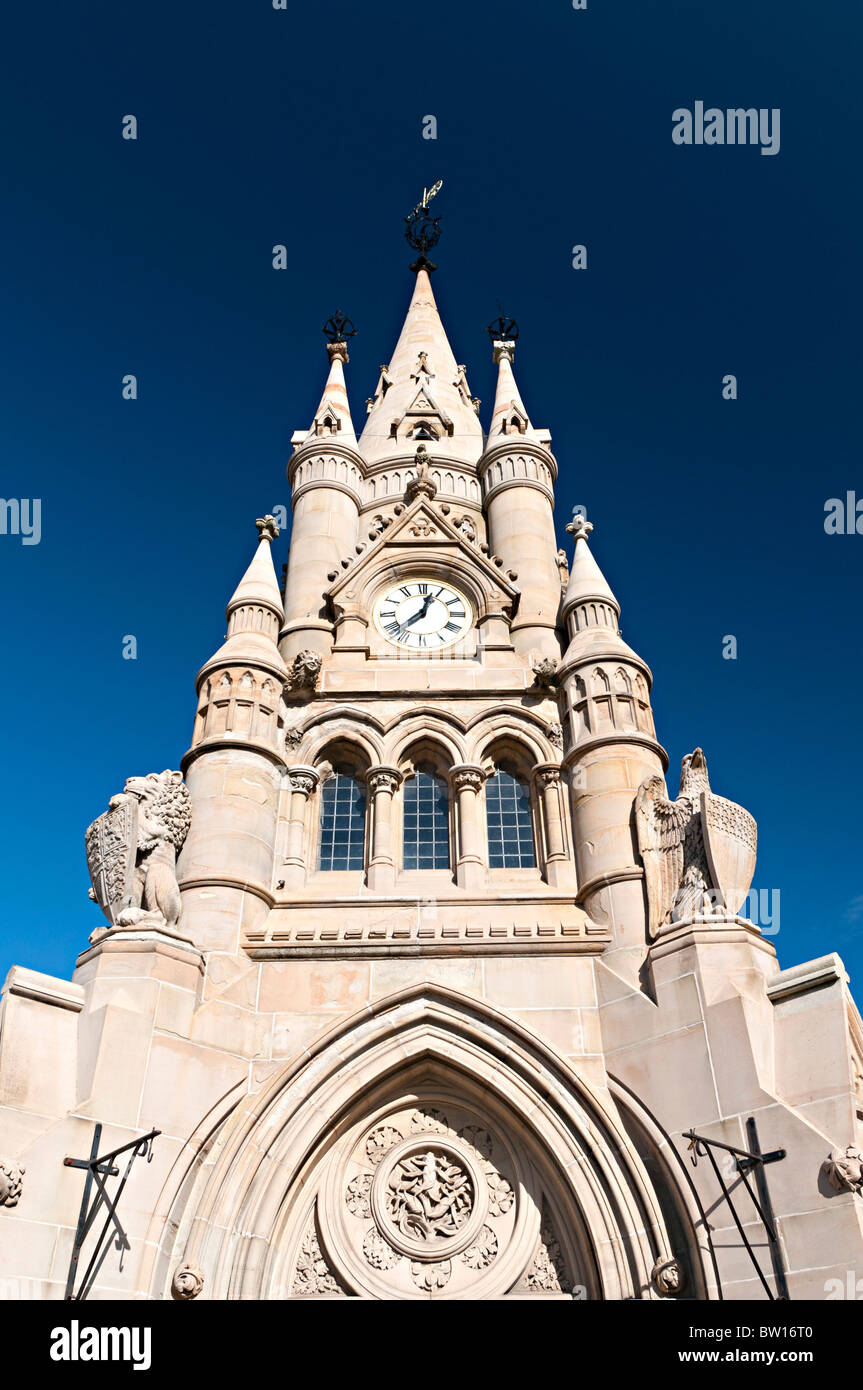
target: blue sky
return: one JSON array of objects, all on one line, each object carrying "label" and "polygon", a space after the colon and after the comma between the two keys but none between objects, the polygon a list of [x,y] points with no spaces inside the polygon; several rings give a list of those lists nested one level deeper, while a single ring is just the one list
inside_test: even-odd
[{"label": "blue sky", "polygon": [[[622,2],[440,3],[271,7],[271,2],[68,6],[50,2],[7,19],[3,92],[2,496],[42,499],[41,543],[0,535],[5,796],[0,974],[14,962],[67,976],[101,916],[88,900],[83,831],[128,775],[179,765],[193,726],[195,673],[224,634],[224,606],[254,547],[254,516],[289,500],[284,476],[292,430],[309,425],[326,369],[322,322],[339,306],[358,324],[347,375],[356,422],[394,343],[412,286],[402,221],[426,184],[444,178],[435,291],[457,357],[488,408],[494,388],[486,326],[501,306],[521,323],[516,375],[535,424],[550,427],[560,468],[557,516],[561,535],[575,503],[589,508],[594,552],[621,601],[624,638],[652,665],[658,735],[670,753],[672,793],[683,753],[704,746],[714,790],[745,804],[760,822],[756,888],[780,895],[779,959],[786,965],[836,949],[859,976],[863,899],[860,877],[859,605],[863,536],[824,534],[825,499],[863,490],[856,397],[860,372],[859,5],[785,0]],[[671,112],[695,104],[781,109],[781,151],[771,158],[750,147],[674,145]],[[124,374],[138,376],[139,400],[120,399]],[[588,270],[571,269],[572,245],[587,245]],[[738,400],[722,401],[724,374],[738,376]],[[138,141],[121,139],[122,117],[137,116]],[[272,270],[272,246],[288,246],[288,269]],[[125,635],[137,637],[138,660],[122,660]],[[421,138],[425,115],[437,116],[438,139]],[[738,640],[737,660],[722,659],[727,634]]]}]

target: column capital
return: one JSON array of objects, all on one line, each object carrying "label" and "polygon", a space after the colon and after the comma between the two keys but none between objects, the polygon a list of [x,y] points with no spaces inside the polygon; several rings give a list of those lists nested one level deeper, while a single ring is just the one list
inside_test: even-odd
[{"label": "column capital", "polygon": [[302,765],[296,765],[288,770],[288,777],[290,785],[292,791],[301,793],[308,797],[320,780],[320,773],[313,767]]},{"label": "column capital", "polygon": [[366,782],[373,795],[381,791],[393,793],[397,790],[403,779],[403,775],[399,769],[393,766],[385,765],[377,765],[368,769],[365,775]]},{"label": "column capital", "polygon": [[533,770],[533,775],[536,780],[543,789],[558,784],[560,781],[562,768],[559,763],[538,763]]},{"label": "column capital", "polygon": [[449,777],[452,785],[457,792],[465,788],[479,792],[486,778],[486,772],[481,766],[472,764],[459,764],[449,769]]}]

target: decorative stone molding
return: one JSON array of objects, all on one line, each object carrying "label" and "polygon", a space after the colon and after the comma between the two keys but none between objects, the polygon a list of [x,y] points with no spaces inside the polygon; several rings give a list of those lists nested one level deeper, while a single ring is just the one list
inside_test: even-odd
[{"label": "decorative stone molding", "polygon": [[173,1275],[171,1289],[172,1297],[178,1301],[189,1301],[199,1296],[204,1286],[204,1274],[200,1267],[192,1262],[185,1262],[178,1266]]},{"label": "decorative stone molding", "polygon": [[542,764],[537,766],[535,771],[536,779],[542,791],[544,792],[551,788],[555,788],[560,784],[561,770],[559,766],[550,764]]},{"label": "decorative stone molding", "polygon": [[380,791],[385,791],[390,794],[394,794],[401,782],[401,774],[397,769],[389,767],[378,767],[370,769],[366,777],[366,783],[374,796]]},{"label": "decorative stone molding", "polygon": [[822,1171],[833,1189],[839,1193],[849,1192],[863,1195],[863,1154],[855,1145],[848,1145],[845,1149],[832,1151],[822,1165]]},{"label": "decorative stone molding", "polygon": [[676,1297],[683,1292],[686,1280],[684,1272],[678,1260],[672,1257],[657,1259],[651,1273],[651,1283],[656,1292],[663,1297]]},{"label": "decorative stone molding", "polygon": [[314,690],[318,682],[322,665],[322,658],[320,654],[309,649],[304,649],[294,658],[288,675],[287,686],[291,691]]},{"label": "decorative stone molding", "polygon": [[546,725],[546,736],[551,744],[555,747],[563,748],[563,733],[562,726],[556,722],[551,722]]},{"label": "decorative stone molding", "polygon": [[305,881],[306,868],[305,859],[305,827],[307,803],[310,796],[320,779],[319,771],[311,766],[297,765],[288,770],[287,779],[291,794],[288,810],[288,824],[284,858],[284,877],[282,881],[288,889],[302,886]]},{"label": "decorative stone molding", "polygon": [[465,765],[459,765],[451,769],[450,776],[453,787],[457,792],[467,788],[474,792],[480,792],[485,779],[485,773],[483,769],[477,766]]},{"label": "decorative stone molding", "polygon": [[26,1170],[25,1168],[10,1160],[0,1159],[0,1205],[11,1208],[17,1205],[22,1192],[23,1180]]},{"label": "decorative stone molding", "polygon": [[304,736],[303,730],[298,727],[292,727],[285,730],[285,740],[286,748],[294,752],[300,745]]},{"label": "decorative stone molding", "polygon": [[185,841],[191,820],[191,800],[180,771],[167,770],[127,779],[122,793],[112,796],[108,810],[88,827],[85,839],[91,881],[90,898],[99,904],[111,927],[151,927],[171,931],[178,925],[182,904],[175,870],[176,858]]},{"label": "decorative stone molding", "polygon": [[288,775],[292,792],[296,792],[307,798],[312,792],[319,778],[316,770],[303,768],[291,770]]}]

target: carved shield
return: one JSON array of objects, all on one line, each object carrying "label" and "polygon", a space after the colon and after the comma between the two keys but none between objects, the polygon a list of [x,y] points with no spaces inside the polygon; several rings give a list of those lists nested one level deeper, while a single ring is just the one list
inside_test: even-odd
[{"label": "carved shield", "polygon": [[95,898],[110,923],[115,926],[117,916],[123,908],[131,903],[133,888],[138,826],[138,800],[132,796],[123,796],[116,806],[110,808],[88,827],[85,838],[88,865]]},{"label": "carved shield", "polygon": [[742,806],[708,792],[700,792],[700,803],[703,837],[707,860],[713,884],[720,890],[726,912],[735,916],[744,902],[750,887],[755,868],[757,847],[757,828],[755,820]]}]

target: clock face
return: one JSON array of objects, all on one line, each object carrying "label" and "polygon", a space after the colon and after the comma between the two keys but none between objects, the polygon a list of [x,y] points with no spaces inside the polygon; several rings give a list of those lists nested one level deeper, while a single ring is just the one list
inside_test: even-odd
[{"label": "clock face", "polygon": [[462,594],[447,583],[431,579],[415,579],[402,582],[389,588],[376,604],[375,618],[379,631],[394,645],[418,651],[436,651],[457,641],[468,631],[472,618],[470,604]]}]

